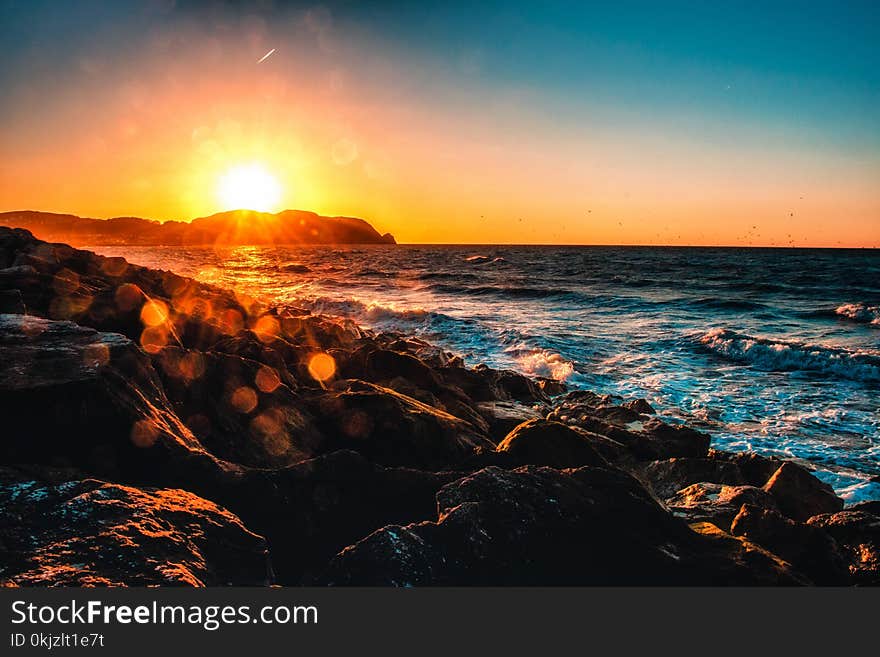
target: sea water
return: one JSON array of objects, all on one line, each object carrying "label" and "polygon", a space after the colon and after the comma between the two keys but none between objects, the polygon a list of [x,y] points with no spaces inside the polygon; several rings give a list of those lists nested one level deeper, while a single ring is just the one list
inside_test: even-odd
[{"label": "sea water", "polygon": [[240,290],[273,302],[351,318],[366,327],[411,333],[464,356],[469,365],[480,363],[563,380],[571,387],[647,398],[663,417],[687,423],[711,434],[714,447],[779,455],[807,462],[849,502],[880,498],[880,250],[855,250],[711,248],[385,245],[333,247],[243,247],[232,249],[165,247],[91,247],[95,251]]}]

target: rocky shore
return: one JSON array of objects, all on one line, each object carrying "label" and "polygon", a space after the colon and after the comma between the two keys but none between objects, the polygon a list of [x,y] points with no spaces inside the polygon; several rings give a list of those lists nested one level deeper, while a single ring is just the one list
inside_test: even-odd
[{"label": "rocky shore", "polygon": [[846,508],[833,490],[796,462],[712,450],[708,434],[660,420],[647,402],[565,389],[559,382],[476,366],[413,337],[368,332],[347,321],[278,308],[185,278],[35,239],[27,230],[0,228],[0,514],[0,581],[8,585],[651,585],[874,585],[880,583],[880,501]]}]

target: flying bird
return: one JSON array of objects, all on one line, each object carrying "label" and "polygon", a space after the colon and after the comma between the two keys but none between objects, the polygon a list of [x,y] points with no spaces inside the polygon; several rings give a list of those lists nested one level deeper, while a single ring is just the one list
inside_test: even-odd
[{"label": "flying bird", "polygon": [[257,63],[261,63],[271,56],[271,55],[277,50],[274,48],[269,51],[261,58],[259,59]]}]

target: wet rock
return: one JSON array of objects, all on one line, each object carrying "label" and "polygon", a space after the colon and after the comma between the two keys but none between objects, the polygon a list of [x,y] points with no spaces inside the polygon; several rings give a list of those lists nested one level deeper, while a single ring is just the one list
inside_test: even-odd
[{"label": "wet rock", "polygon": [[545,402],[549,401],[541,388],[532,379],[511,370],[501,370],[499,371],[492,371],[495,379],[495,384],[502,393],[508,398],[525,403],[534,402]]},{"label": "wet rock", "polygon": [[372,382],[380,383],[387,382],[398,377],[404,378],[417,387],[435,393],[440,387],[441,383],[436,373],[417,358],[409,354],[385,349],[377,349],[366,355],[364,367],[365,376],[359,377]]},{"label": "wet rock", "polygon": [[[707,435],[658,420],[647,402],[579,391],[557,397],[552,411],[545,406],[561,386],[482,366],[468,369],[459,358],[416,338],[361,330],[350,321],[277,310],[247,298],[168,273],[34,239],[28,232],[0,229],[0,305],[14,314],[0,317],[0,412],[5,420],[0,463],[23,463],[44,488],[95,477],[114,481],[122,500],[160,515],[142,522],[169,522],[167,536],[179,535],[156,488],[187,488],[194,514],[204,499],[223,506],[268,540],[280,584],[308,583],[342,549],[324,581],[355,583],[582,583],[771,584],[800,582],[799,574],[757,544],[704,523],[687,524],[671,515],[633,478],[607,467],[583,467],[574,471],[519,466],[531,460],[556,464],[606,463],[632,468],[664,498],[699,481],[711,497],[711,483],[768,485],[767,494],[799,500],[797,487],[776,476],[780,461],[709,452]],[[179,581],[220,582],[217,559],[192,564],[181,546]],[[523,416],[544,428],[513,437],[501,451],[490,437],[504,438],[527,407],[567,426]],[[699,500],[688,492],[688,517],[726,524],[716,499]],[[332,357],[333,371],[317,380],[309,365],[316,354]],[[17,543],[3,559],[31,572]],[[144,583],[155,576],[152,560],[165,546],[143,557]],[[119,532],[149,547],[136,525]],[[94,582],[118,576],[101,564]]]},{"label": "wet rock", "polygon": [[[387,336],[381,336],[375,341],[367,341],[354,352],[339,357],[341,377],[365,380],[395,391],[470,423],[479,433],[488,434],[490,425],[479,412],[475,403],[460,390],[444,383],[435,371],[419,358],[411,354],[377,347]],[[421,341],[399,339],[389,343],[401,349],[408,348],[426,352],[428,347],[420,348]]]},{"label": "wet rock", "polygon": [[315,427],[313,419],[304,408],[298,396],[283,382],[288,379],[283,361],[277,367],[226,353],[202,352],[166,347],[153,358],[162,379],[163,387],[175,411],[206,449],[219,458],[252,467],[281,467],[310,458],[321,452],[324,439]]},{"label": "wet rock", "polygon": [[0,313],[25,314],[27,311],[19,289],[6,289],[0,291]]},{"label": "wet rock", "polygon": [[709,458],[734,464],[739,470],[745,483],[752,486],[763,487],[784,461],[784,460],[772,457],[762,456],[752,452],[734,453],[711,449],[708,454]]},{"label": "wet rock", "polygon": [[546,419],[562,422],[612,439],[626,446],[636,460],[648,461],[676,457],[701,457],[707,455],[710,442],[708,435],[682,425],[669,425],[655,417],[651,417],[622,404],[620,399],[609,395],[599,395],[586,391],[577,391],[566,394]]},{"label": "wet rock", "polygon": [[784,462],[764,485],[764,489],[775,498],[782,513],[795,520],[805,521],[812,516],[824,513],[833,513],[842,509],[844,504],[842,499],[836,496],[832,488],[812,475],[805,468],[790,462]]},{"label": "wet rock", "polygon": [[860,510],[846,510],[835,513],[818,515],[809,519],[808,523],[810,527],[820,528],[832,536],[840,547],[848,566],[853,583],[860,585],[880,586],[880,516]]},{"label": "wet rock", "polygon": [[427,469],[441,469],[455,464],[472,456],[477,448],[494,449],[494,443],[468,423],[447,413],[389,389],[365,382],[351,381],[340,383],[340,389],[311,399],[310,408],[320,431],[327,439],[327,451],[334,449],[351,449],[382,465],[402,465]]},{"label": "wet rock", "polygon": [[529,466],[510,471],[490,467],[445,486],[438,494],[438,521],[384,527],[336,555],[319,582],[338,585],[561,585],[725,583],[797,583],[785,564],[758,548],[730,537],[727,542],[705,538],[663,510],[633,478],[619,471],[588,467],[564,471],[543,467]]},{"label": "wet rock", "polygon": [[148,480],[163,484],[185,472],[189,479],[213,474],[226,468],[213,458],[174,414],[148,357],[122,334],[102,333],[65,321],[51,321],[23,315],[0,315],[0,348],[4,356],[0,361],[0,414],[3,418],[3,439],[0,443],[0,463],[36,463],[75,466],[93,474],[121,481]]},{"label": "wet rock", "polygon": [[645,421],[641,434],[643,438],[631,447],[639,458],[653,460],[674,457],[703,457],[707,455],[711,438],[706,434],[695,430],[683,425],[669,425],[655,418]]},{"label": "wet rock", "polygon": [[269,542],[274,570],[279,583],[288,585],[308,581],[340,550],[380,527],[396,523],[408,523],[434,517],[436,513],[435,493],[444,485],[461,477],[460,473],[446,472],[435,473],[403,468],[387,468],[372,463],[359,454],[351,451],[338,451],[278,470],[249,470],[240,478],[229,482],[216,492],[216,498],[234,512],[247,519],[248,527],[266,536]]},{"label": "wet rock", "polygon": [[766,548],[787,561],[817,584],[834,586],[849,585],[850,579],[846,564],[838,549],[837,544],[831,536],[817,526],[803,524],[785,517],[772,508],[755,506],[745,503],[735,518],[731,527],[731,533],[745,538]]},{"label": "wet rock", "polygon": [[704,583],[712,585],[786,586],[800,586],[813,584],[810,580],[796,570],[787,562],[761,546],[743,537],[731,535],[711,523],[705,522],[691,523],[690,528],[704,540],[703,547],[705,551],[696,558],[697,567],[709,567],[709,574]]},{"label": "wet rock", "polygon": [[499,442],[511,431],[519,425],[529,420],[544,418],[546,412],[542,412],[543,408],[511,401],[496,401],[492,402],[481,402],[477,407],[482,416],[487,421],[489,437]]},{"label": "wet rock", "polygon": [[696,483],[705,482],[735,486],[745,483],[741,471],[735,463],[711,458],[671,458],[647,463],[640,466],[636,471],[641,480],[647,483],[660,499],[669,498],[678,491]]},{"label": "wet rock", "polygon": [[497,401],[518,401],[524,403],[546,403],[550,400],[537,383],[527,377],[509,370],[494,370],[484,365],[479,365],[472,369],[450,365],[436,370],[444,382],[461,390],[467,397],[476,402]]},{"label": "wet rock", "polygon": [[[60,244],[51,244],[35,239],[28,231],[0,228],[0,257],[13,269],[7,269],[7,275],[0,275],[0,290],[17,290],[27,311],[33,315],[56,320],[71,320],[100,331],[121,333],[139,344],[175,344],[189,348],[205,349],[220,339],[243,328],[249,312],[233,294],[171,273],[133,265],[120,258],[108,258]],[[155,326],[144,324],[144,310],[157,320]],[[258,303],[251,306],[256,312]]]},{"label": "wet rock", "polygon": [[544,377],[536,377],[535,380],[543,393],[549,397],[553,397],[565,394],[568,390],[567,385],[562,381],[557,380]]},{"label": "wet rock", "polygon": [[91,479],[53,484],[28,479],[7,469],[0,469],[0,503],[5,511],[0,519],[0,552],[4,566],[1,578],[7,583],[24,586],[150,586],[154,585],[213,586],[219,585],[264,586],[272,581],[265,540],[247,529],[238,517],[213,503],[182,490],[129,487]]},{"label": "wet rock", "polygon": [[307,355],[307,351],[293,345],[282,339],[271,339],[271,346],[262,340],[252,330],[244,330],[237,334],[223,339],[212,346],[210,351],[219,354],[226,354],[243,358],[271,367],[275,370],[281,382],[291,390],[296,391],[301,383],[292,374],[302,363]]},{"label": "wet rock", "polygon": [[538,419],[531,419],[519,425],[498,444],[497,451],[505,453],[518,463],[523,464],[545,465],[560,468],[586,466],[607,466],[608,464],[587,436],[561,423]]},{"label": "wet rock", "polygon": [[869,500],[856,503],[849,507],[847,510],[855,511],[859,511],[875,515],[880,517],[880,500]]},{"label": "wet rock", "polygon": [[647,420],[648,416],[656,414],[652,406],[644,399],[639,398],[625,401],[620,397],[613,395],[601,395],[588,391],[571,391],[556,402],[554,409],[556,414],[566,416],[575,421],[583,416],[601,420],[615,426],[627,428],[633,423]]},{"label": "wet rock", "polygon": [[666,500],[666,504],[675,515],[685,518],[689,522],[709,522],[726,531],[730,530],[732,521],[745,503],[755,508],[776,510],[776,504],[772,496],[761,488],[750,486],[730,486],[713,483],[704,482],[691,485],[679,491],[673,496]]},{"label": "wet rock", "polygon": [[656,412],[649,402],[642,398],[637,398],[623,403],[622,406],[628,409],[643,415],[654,415]]}]

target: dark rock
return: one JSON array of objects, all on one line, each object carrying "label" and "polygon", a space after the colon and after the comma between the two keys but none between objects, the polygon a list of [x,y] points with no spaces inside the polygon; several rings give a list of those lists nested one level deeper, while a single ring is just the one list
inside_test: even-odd
[{"label": "dark rock", "polygon": [[[757,544],[742,537],[734,536],[707,522],[692,523],[689,527],[704,540],[703,548],[707,551],[703,560],[697,559],[699,566],[708,567],[710,574],[705,582],[717,585],[785,586],[798,585],[808,585],[813,583],[781,558]],[[704,560],[706,555],[710,561]]]},{"label": "dark rock", "polygon": [[438,521],[382,528],[337,555],[319,581],[326,584],[345,585],[626,585],[706,583],[796,583],[800,580],[781,561],[757,547],[729,536],[724,540],[694,532],[662,509],[634,479],[618,471],[588,467],[567,471],[531,466],[509,471],[489,467],[444,487],[438,494]]},{"label": "dark rock", "polygon": [[475,402],[496,401],[517,401],[525,403],[547,403],[549,398],[534,381],[518,373],[507,370],[497,371],[482,365],[469,369],[451,364],[436,371],[446,384],[459,388],[469,398]]},{"label": "dark rock", "polygon": [[545,465],[560,468],[586,466],[608,466],[607,462],[600,454],[587,436],[561,423],[538,419],[533,419],[520,424],[498,444],[497,451],[506,453],[513,459],[521,464]]},{"label": "dark rock", "polygon": [[679,491],[673,496],[666,500],[666,504],[675,515],[685,518],[689,522],[709,522],[726,531],[730,530],[732,521],[745,503],[755,508],[776,509],[776,503],[770,494],[760,488],[749,486],[731,486],[704,482],[691,485]]},{"label": "dark rock", "polygon": [[206,586],[219,585],[264,586],[272,581],[265,540],[247,529],[235,515],[213,503],[180,489],[142,489],[89,479],[53,484],[26,479],[7,469],[0,469],[0,503],[5,511],[0,518],[0,558],[3,564],[2,579],[8,584],[36,586],[138,586],[163,585]]},{"label": "dark rock", "polygon": [[672,457],[703,457],[707,455],[711,438],[707,435],[683,425],[668,425],[653,417],[645,422],[641,433],[645,437],[631,447],[639,458],[655,460]]},{"label": "dark rock", "polygon": [[550,401],[539,385],[530,378],[511,370],[501,370],[499,371],[492,371],[495,379],[495,384],[502,393],[502,399],[507,398],[524,403],[543,402]]},{"label": "dark rock", "polygon": [[671,458],[647,463],[639,466],[636,473],[656,494],[661,500],[670,497],[678,491],[696,483],[705,482],[735,486],[745,483],[739,468],[735,463],[711,458]]},{"label": "dark rock", "polygon": [[[215,541],[239,545],[234,534],[210,534],[204,565],[188,555],[201,551],[199,521],[229,524],[201,507],[208,499],[234,513],[269,542],[278,583],[308,583],[340,551],[324,581],[355,583],[557,583],[776,584],[802,581],[786,563],[749,540],[728,535],[707,522],[688,525],[668,512],[635,479],[606,465],[637,468],[638,474],[666,497],[694,482],[767,483],[769,495],[798,497],[790,483],[769,480],[779,462],[708,451],[708,435],[652,418],[648,402],[578,391],[559,396],[552,411],[546,405],[562,386],[483,366],[467,369],[461,359],[416,338],[365,331],[349,321],[269,308],[255,300],[172,274],[34,239],[28,232],[0,228],[0,306],[15,313],[0,316],[0,413],[5,419],[0,464],[14,464],[46,490],[95,477],[111,481],[72,498],[96,499],[111,489],[120,510],[140,504],[143,513],[113,535],[132,537],[127,548],[142,556],[143,583],[153,583],[160,556],[181,564],[179,580],[206,583],[233,581]],[[768,501],[752,489],[721,503],[689,494],[679,510],[692,520],[708,518],[724,526],[735,500]],[[110,565],[100,529],[87,524],[76,527],[95,556],[94,581],[130,582]],[[12,535],[0,542],[3,563],[16,563],[17,574],[36,572]],[[165,513],[170,495],[184,495],[197,520]],[[57,552],[36,545],[64,583],[75,583]],[[516,430],[500,451],[490,437],[506,436],[517,414],[532,424]],[[318,379],[309,366],[316,355],[332,358],[329,374]],[[152,522],[160,526],[173,547],[137,532]],[[519,466],[529,461],[559,465],[599,464],[571,471]],[[77,532],[62,523],[56,543],[61,545]],[[25,526],[55,541],[38,518]],[[527,408],[566,425],[524,416]],[[194,533],[187,545],[180,542],[191,524]],[[100,505],[89,517],[102,519]]]},{"label": "dark rock", "polygon": [[562,381],[557,380],[544,377],[535,377],[535,380],[543,393],[550,397],[558,396],[567,392],[568,388],[566,384]]},{"label": "dark rock", "polygon": [[833,513],[843,508],[843,500],[836,496],[831,486],[819,480],[802,467],[790,462],[785,462],[776,471],[763,487],[776,499],[782,513],[795,520],[805,521],[812,516],[824,513]]},{"label": "dark rock", "polygon": [[[237,356],[266,365],[274,369],[278,375],[281,382],[291,390],[296,391],[300,384],[292,374],[302,363],[307,354],[306,350],[291,344],[282,338],[270,340],[271,346],[262,340],[252,330],[243,330],[238,334],[222,339],[212,346],[210,351],[216,353]],[[307,383],[313,384],[310,376]]]},{"label": "dark rock", "polygon": [[126,338],[118,334],[102,333],[64,321],[51,321],[23,315],[0,315],[0,414],[3,418],[3,439],[0,443],[0,463],[35,463],[74,466],[92,474],[120,481],[149,481],[164,486],[169,480],[182,480],[181,472],[190,480],[236,466],[223,465],[211,456],[174,414],[148,357]]},{"label": "dark rock", "polygon": [[494,449],[495,445],[468,423],[456,417],[389,389],[365,382],[352,381],[340,383],[341,389],[310,399],[310,408],[322,434],[327,437],[327,449],[352,449],[382,465],[401,465],[430,469],[443,469],[471,457],[477,448]]},{"label": "dark rock", "polygon": [[0,291],[0,313],[25,314],[27,311],[19,289],[6,289]]},{"label": "dark rock", "polygon": [[733,453],[716,450],[709,450],[709,457],[719,461],[724,461],[735,464],[742,475],[744,483],[752,486],[763,487],[784,461],[778,458],[762,456],[752,452]]},{"label": "dark rock", "polygon": [[542,408],[511,401],[495,401],[493,402],[480,402],[477,407],[482,416],[487,422],[489,435],[493,440],[500,441],[517,426],[529,420],[543,418],[546,413],[542,413]]},{"label": "dark rock", "polygon": [[[245,326],[249,314],[232,293],[169,273],[132,265],[119,258],[106,258],[87,251],[79,251],[66,245],[41,242],[26,231],[0,228],[0,257],[13,268],[0,275],[0,291],[17,290],[27,312],[44,318],[73,321],[100,331],[121,333],[149,349],[153,345],[175,344],[189,348],[205,349],[226,335],[236,332]],[[144,324],[144,309],[154,325]],[[260,304],[252,304],[251,309],[258,313]]]},{"label": "dark rock", "polygon": [[250,359],[223,353],[190,351],[167,346],[154,358],[166,392],[177,414],[210,452],[219,458],[252,467],[281,467],[313,457],[322,451],[323,438],[314,426],[314,422],[295,393],[283,381],[288,379],[283,362],[274,367]]},{"label": "dark rock", "polygon": [[652,415],[657,413],[648,401],[642,398],[637,398],[623,403],[622,406],[643,415]]},{"label": "dark rock", "polygon": [[860,585],[880,586],[880,517],[860,510],[846,510],[835,513],[818,515],[809,519],[808,526],[820,528],[832,536],[837,542],[848,564],[853,583]]},{"label": "dark rock", "polygon": [[855,503],[846,510],[855,511],[859,511],[875,515],[880,517],[880,500],[871,500]]},{"label": "dark rock", "polygon": [[708,453],[710,436],[682,425],[669,425],[654,417],[650,417],[620,403],[618,398],[607,395],[599,395],[586,391],[577,391],[566,394],[546,419],[562,422],[612,439],[626,446],[637,460],[648,461],[676,457],[702,457]]},{"label": "dark rock", "polygon": [[265,535],[269,541],[275,574],[280,584],[299,584],[304,577],[308,580],[337,552],[378,528],[395,523],[408,523],[436,516],[436,492],[445,484],[461,477],[460,473],[434,473],[402,468],[386,468],[370,462],[355,452],[339,451],[277,470],[249,470],[240,478],[228,482],[213,495],[231,510],[247,520],[248,527]]},{"label": "dark rock", "polygon": [[764,547],[786,560],[817,584],[837,586],[850,584],[850,579],[846,564],[843,559],[833,538],[826,532],[813,525],[806,525],[787,518],[771,508],[764,506],[760,507],[749,504],[744,504],[731,525],[731,533],[745,538]]},{"label": "dark rock", "polygon": [[407,353],[401,353],[385,349],[378,349],[371,352],[366,356],[364,366],[364,376],[356,377],[377,383],[385,383],[398,377],[404,378],[419,388],[435,393],[440,387],[440,380],[436,373],[417,358]]}]

